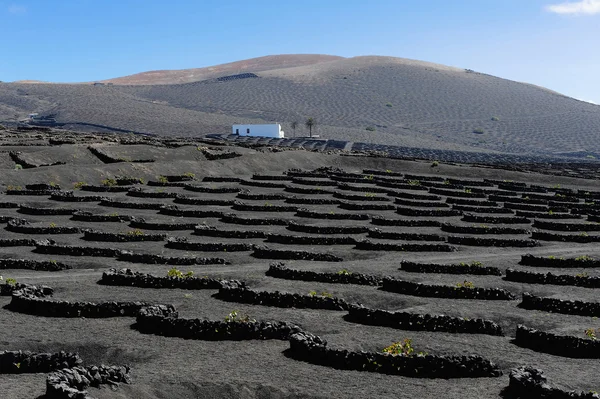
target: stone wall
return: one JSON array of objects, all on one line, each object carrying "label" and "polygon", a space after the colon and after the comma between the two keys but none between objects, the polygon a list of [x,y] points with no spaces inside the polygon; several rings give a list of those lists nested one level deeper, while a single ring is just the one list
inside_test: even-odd
[{"label": "stone wall", "polygon": [[219,289],[217,298],[230,302],[247,303],[268,306],[288,308],[304,308],[334,310],[347,310],[349,305],[346,301],[340,298],[317,295],[307,295],[287,293],[277,291],[273,292],[252,290],[244,287],[228,286],[224,286]]},{"label": "stone wall", "polygon": [[522,297],[522,301],[518,306],[525,309],[548,311],[548,312],[557,313],[596,317],[600,316],[600,303],[596,302],[588,302],[576,300],[574,301],[543,297],[536,296],[528,293],[523,293]]},{"label": "stone wall", "polygon": [[496,288],[483,288],[477,287],[471,288],[454,286],[440,285],[431,285],[418,283],[395,279],[390,277],[384,277],[383,282],[382,289],[388,291],[406,295],[426,297],[431,297],[461,299],[503,300],[512,300],[516,299],[515,295],[507,290]]},{"label": "stone wall", "polygon": [[501,328],[498,324],[492,321],[481,319],[472,319],[440,315],[420,314],[404,312],[395,312],[377,309],[371,309],[358,305],[351,305],[349,309],[349,314],[344,318],[349,321],[369,325],[382,326],[412,331],[426,331],[475,334],[484,334],[498,336],[503,336]]},{"label": "stone wall", "polygon": [[522,366],[511,371],[509,377],[509,385],[506,393],[518,398],[545,399],[599,399],[600,395],[593,392],[583,392],[565,391],[558,388],[554,388],[549,385],[546,378],[541,370],[526,366]]},{"label": "stone wall", "polygon": [[572,336],[559,335],[538,330],[521,325],[518,325],[515,338],[515,343],[519,345],[539,352],[549,353],[554,355],[573,358],[591,358],[595,359],[600,358],[600,341]]},{"label": "stone wall", "polygon": [[499,367],[490,361],[475,355],[453,356],[417,355],[406,356],[372,352],[362,352],[338,349],[331,349],[327,347],[327,343],[319,337],[305,332],[301,332],[291,335],[289,353],[293,358],[324,366],[332,367],[337,369],[366,371],[400,375],[419,378],[464,378],[487,377],[498,377],[502,375]]},{"label": "stone wall", "polygon": [[428,273],[459,274],[484,275],[492,275],[501,276],[502,274],[501,270],[495,267],[487,267],[474,264],[451,264],[447,265],[441,264],[433,264],[419,263],[403,260],[400,269],[407,272]]},{"label": "stone wall", "polygon": [[345,271],[336,273],[314,272],[315,271],[288,269],[283,263],[278,262],[274,263],[271,263],[267,272],[266,275],[272,277],[293,280],[310,281],[314,281],[326,283],[347,284],[352,284],[376,286],[380,286],[382,278],[378,276],[369,275],[358,273],[353,273]]}]

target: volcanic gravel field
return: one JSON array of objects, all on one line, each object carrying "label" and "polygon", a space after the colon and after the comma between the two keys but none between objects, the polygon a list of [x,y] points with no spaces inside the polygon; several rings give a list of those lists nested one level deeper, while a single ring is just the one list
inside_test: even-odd
[{"label": "volcanic gravel field", "polygon": [[[575,177],[521,171],[464,164],[386,158],[362,152],[309,150],[259,145],[242,146],[223,140],[67,133],[40,131],[0,131],[0,224],[0,260],[1,276],[0,340],[3,351],[80,355],[77,366],[63,360],[35,368],[32,361],[8,352],[0,352],[0,396],[4,398],[85,397],[84,390],[94,398],[444,398],[541,397],[547,386],[527,384],[522,365],[542,369],[555,395],[575,390],[580,398],[591,398],[600,385],[600,351],[593,335],[600,334],[598,290],[600,286],[600,191],[597,179],[588,179],[595,163]],[[404,355],[382,355],[383,348],[408,338],[415,352]],[[167,278],[176,268],[182,275]],[[113,369],[93,368],[102,365],[118,366]]]}]

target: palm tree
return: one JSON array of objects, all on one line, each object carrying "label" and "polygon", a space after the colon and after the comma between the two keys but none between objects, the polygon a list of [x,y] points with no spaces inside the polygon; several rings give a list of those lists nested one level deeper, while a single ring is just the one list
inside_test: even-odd
[{"label": "palm tree", "polygon": [[292,128],[294,133],[293,134],[294,138],[295,136],[295,131],[298,125],[298,122],[297,121],[293,121],[292,123],[291,121],[291,128]]},{"label": "palm tree", "polygon": [[316,125],[316,121],[311,117],[310,117],[306,120],[305,125],[308,129],[309,127],[309,134],[311,138],[312,136],[312,128]]}]

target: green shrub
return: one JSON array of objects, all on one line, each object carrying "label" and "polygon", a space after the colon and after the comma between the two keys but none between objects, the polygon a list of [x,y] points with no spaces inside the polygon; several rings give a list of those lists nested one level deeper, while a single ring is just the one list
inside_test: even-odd
[{"label": "green shrub", "polygon": [[409,356],[414,352],[414,348],[412,346],[412,341],[410,338],[406,338],[402,341],[394,342],[389,346],[383,349],[382,352],[390,355],[399,356]]},{"label": "green shrub", "polygon": [[17,170],[21,170],[23,169],[22,165],[18,164],[15,164],[14,169]]},{"label": "green shrub", "polygon": [[481,134],[485,133],[484,129],[482,128],[475,128],[473,131],[473,133],[477,134]]},{"label": "green shrub", "polygon": [[494,116],[490,119],[493,121],[500,121],[500,118],[496,116]]},{"label": "green shrub", "polygon": [[107,178],[101,181],[101,182],[103,186],[108,186],[106,187],[115,186],[117,185],[117,181],[113,178]]},{"label": "green shrub", "polygon": [[87,183],[80,181],[75,183],[74,183],[73,187],[75,188],[73,189],[81,189],[82,187],[87,185]]},{"label": "green shrub", "polygon": [[437,161],[433,161],[431,165],[431,167],[438,167],[439,165],[439,161],[435,160]]},{"label": "green shrub", "polygon": [[376,128],[372,126],[370,126],[366,127],[367,132],[368,131],[372,131],[370,132],[376,131]]},{"label": "green shrub", "polygon": [[475,286],[473,282],[465,280],[463,283],[457,283],[456,286],[458,288],[467,288],[471,289],[476,287]]},{"label": "green shrub", "polygon": [[394,106],[390,103],[386,103],[386,105],[385,103],[386,107],[389,107],[390,108]]}]

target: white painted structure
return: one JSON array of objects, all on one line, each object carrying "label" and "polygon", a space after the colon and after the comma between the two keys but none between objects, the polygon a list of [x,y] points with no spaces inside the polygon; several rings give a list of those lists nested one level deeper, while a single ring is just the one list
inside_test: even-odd
[{"label": "white painted structure", "polygon": [[281,125],[278,123],[273,123],[269,124],[240,124],[232,125],[232,134],[242,136],[266,137],[279,138],[284,138],[284,131],[281,130]]}]

